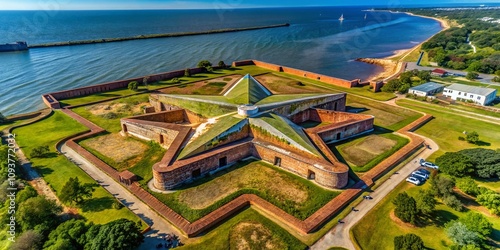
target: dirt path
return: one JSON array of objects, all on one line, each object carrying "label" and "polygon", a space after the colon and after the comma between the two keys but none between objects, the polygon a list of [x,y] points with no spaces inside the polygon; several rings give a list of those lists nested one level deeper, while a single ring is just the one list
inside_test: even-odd
[{"label": "dirt path", "polygon": [[420,166],[415,159],[426,158],[439,149],[438,145],[435,142],[428,138],[420,136],[425,139],[425,143],[429,145],[431,149],[426,149],[421,153],[392,176],[380,186],[370,195],[374,198],[371,200],[363,200],[356,208],[357,211],[349,213],[346,217],[341,220],[345,223],[340,223],[333,228],[311,247],[311,249],[316,249],[320,250],[327,249],[332,246],[337,246],[355,250],[355,247],[349,233],[352,227],[357,223],[374,207],[398,185],[407,178],[408,175]]}]

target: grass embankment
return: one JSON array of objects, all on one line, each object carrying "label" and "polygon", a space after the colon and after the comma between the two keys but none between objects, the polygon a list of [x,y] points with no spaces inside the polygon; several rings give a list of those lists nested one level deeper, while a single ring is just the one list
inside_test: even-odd
[{"label": "grass embankment", "polygon": [[366,172],[391,155],[400,149],[410,141],[408,139],[389,133],[384,133],[380,129],[373,134],[356,138],[341,142],[340,144],[333,144],[329,145],[334,152],[338,151],[342,157],[354,172]]},{"label": "grass embankment", "polygon": [[471,144],[465,141],[459,141],[457,137],[464,136],[463,132],[466,131],[470,132],[475,131],[479,134],[480,138],[479,146],[486,148],[495,149],[500,148],[500,133],[498,133],[498,127],[499,125],[466,117],[457,112],[441,110],[436,110],[433,105],[403,99],[397,101],[397,104],[409,108],[421,111],[432,115],[435,117],[414,132],[433,139],[440,147],[438,151],[429,157],[429,160],[434,160],[438,157],[446,152],[453,152],[468,148],[478,147],[478,145]]},{"label": "grass embankment", "polygon": [[166,151],[158,144],[153,142],[144,142],[131,137],[124,137],[117,133],[100,136],[84,140],[79,142],[80,145],[103,161],[107,164],[119,171],[129,170],[138,176],[139,183],[146,184],[152,177],[152,168],[153,164],[159,162]]},{"label": "grass embankment", "polygon": [[261,215],[256,211],[252,209],[246,209],[225,222],[213,230],[195,240],[194,242],[179,248],[180,249],[267,249],[306,249],[306,245],[278,225],[272,221]]},{"label": "grass embankment", "polygon": [[146,94],[139,95],[122,98],[108,102],[93,105],[89,106],[79,107],[72,110],[84,118],[112,133],[121,131],[121,126],[120,119],[123,118],[135,115],[143,114],[142,106],[148,106],[149,96]]},{"label": "grass embankment", "polygon": [[[429,218],[425,218],[420,227],[413,226],[394,220],[394,215],[391,219],[391,213],[395,207],[392,202],[398,193],[405,192],[414,197],[417,196],[420,189],[429,189],[431,184],[427,183],[422,186],[415,186],[406,182],[404,182],[399,185],[361,220],[352,230],[355,239],[362,249],[393,249],[393,237],[409,233],[414,233],[422,238],[426,247],[432,249],[448,249],[453,244],[448,238],[445,232],[444,227],[445,223],[459,218],[465,216],[465,212],[458,212],[441,203],[437,205],[435,211]],[[473,212],[479,212],[484,214],[493,225],[494,231],[493,238],[498,241],[500,226],[500,218],[483,212],[483,210],[476,210]]]},{"label": "grass embankment", "polygon": [[[63,138],[86,130],[87,128],[57,110],[53,115],[36,123],[15,129],[16,139],[23,152],[28,156],[34,147],[46,145],[51,149],[50,158],[37,158],[31,159],[33,166],[37,171],[52,188],[59,195],[62,188],[70,177],[77,177],[83,183],[97,183],[91,178],[85,172],[71,162],[64,155],[59,155],[55,152],[54,145]],[[121,218],[126,218],[135,221],[139,220],[137,216],[127,209],[123,208],[119,210],[112,208],[115,198],[102,187],[100,185],[95,191],[92,198],[88,200],[78,209],[78,213],[88,220],[97,224],[103,224]]]},{"label": "grass embankment", "polygon": [[237,164],[226,170],[221,171],[211,176],[200,179],[191,184],[181,188],[177,192],[168,194],[151,193],[189,221],[194,221],[204,216],[232,200],[242,194],[248,193],[257,195],[279,207],[288,213],[302,220],[306,218],[340,193],[321,188],[307,180],[290,173],[277,168],[267,163],[260,161],[248,161]]},{"label": "grass embankment", "polygon": [[309,83],[304,83],[296,79],[285,77],[279,76],[270,72],[269,74],[265,74],[253,77],[265,86],[269,90],[274,94],[294,94],[317,93],[331,93],[332,91],[330,89]]},{"label": "grass embankment", "polygon": [[347,98],[346,108],[355,108],[364,110],[359,114],[373,115],[375,118],[374,125],[393,131],[397,131],[422,116],[422,114],[407,109],[401,108],[378,102],[369,99],[349,95]]}]

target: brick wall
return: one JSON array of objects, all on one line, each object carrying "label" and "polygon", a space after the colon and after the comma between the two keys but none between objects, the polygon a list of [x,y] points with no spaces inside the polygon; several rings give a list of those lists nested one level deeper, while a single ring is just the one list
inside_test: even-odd
[{"label": "brick wall", "polygon": [[[360,121],[355,121],[351,123],[323,132],[319,132],[318,134],[324,141],[328,143],[344,139],[373,129],[373,117],[372,119]],[[338,134],[340,137],[338,138]]]},{"label": "brick wall", "polygon": [[126,134],[133,136],[143,139],[147,139],[152,140],[158,143],[163,147],[167,149],[170,147],[179,132],[177,130],[160,127],[152,125],[144,124],[139,122],[135,122],[132,120],[121,120],[122,129],[126,126]]}]

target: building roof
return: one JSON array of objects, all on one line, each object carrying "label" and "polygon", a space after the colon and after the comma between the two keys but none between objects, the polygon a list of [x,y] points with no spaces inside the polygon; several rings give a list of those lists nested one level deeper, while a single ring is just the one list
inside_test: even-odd
[{"label": "building roof", "polygon": [[496,89],[492,89],[490,88],[473,86],[461,84],[453,84],[451,85],[446,87],[446,89],[454,90],[469,93],[484,96],[486,96],[492,93],[496,92]]},{"label": "building roof", "polygon": [[119,175],[122,179],[129,180],[133,180],[131,179],[136,178],[136,175],[128,170],[124,170],[126,171],[122,171]]},{"label": "building roof", "polygon": [[431,71],[434,73],[444,74],[448,72],[442,69],[435,69]]},{"label": "building roof", "polygon": [[440,88],[444,87],[444,85],[433,82],[428,82],[423,84],[410,88],[410,90],[421,91],[421,92],[425,92],[427,93]]}]

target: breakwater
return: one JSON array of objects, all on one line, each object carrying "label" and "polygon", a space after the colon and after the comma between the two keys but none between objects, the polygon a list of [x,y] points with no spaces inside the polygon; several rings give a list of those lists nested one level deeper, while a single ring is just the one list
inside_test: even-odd
[{"label": "breakwater", "polygon": [[173,37],[192,36],[201,35],[222,33],[237,32],[254,30],[267,29],[273,28],[286,27],[291,25],[288,23],[284,23],[280,24],[261,26],[257,26],[241,28],[234,28],[211,30],[206,31],[186,32],[169,33],[159,34],[142,35],[130,37],[114,38],[110,38],[87,40],[71,41],[40,44],[30,45],[29,48],[41,48],[50,47],[65,46],[80,45],[102,43],[120,42],[125,41],[145,39],[164,38]]}]

